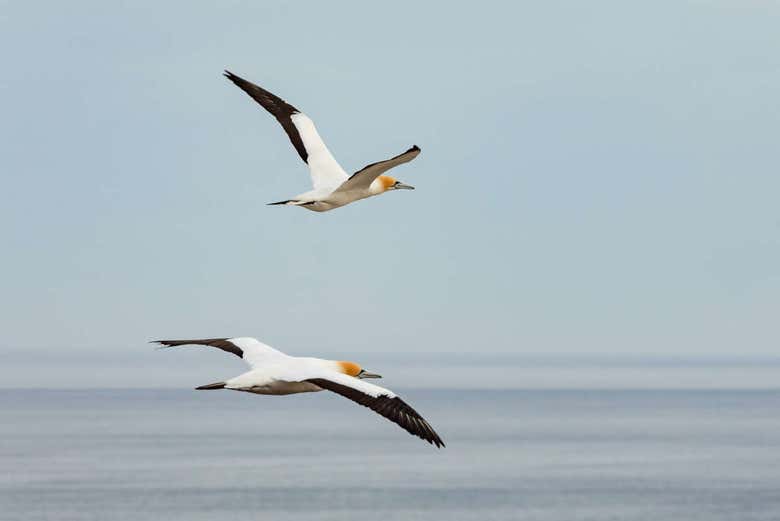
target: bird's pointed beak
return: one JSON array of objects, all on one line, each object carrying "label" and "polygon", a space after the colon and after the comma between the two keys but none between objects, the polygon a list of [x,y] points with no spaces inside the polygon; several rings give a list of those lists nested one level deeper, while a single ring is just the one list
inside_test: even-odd
[{"label": "bird's pointed beak", "polygon": [[364,371],[360,371],[362,372],[358,376],[362,379],[377,379],[382,378],[382,376],[378,374]]},{"label": "bird's pointed beak", "polygon": [[415,187],[400,182],[396,182],[394,186],[395,189],[406,189],[413,190],[416,188]]}]

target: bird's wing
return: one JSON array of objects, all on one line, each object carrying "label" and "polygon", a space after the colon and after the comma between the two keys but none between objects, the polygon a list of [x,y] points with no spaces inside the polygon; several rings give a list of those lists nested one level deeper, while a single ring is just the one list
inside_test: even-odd
[{"label": "bird's wing", "polygon": [[444,443],[427,421],[409,405],[391,391],[384,388],[344,374],[333,371],[323,370],[315,377],[305,380],[327,390],[337,393],[359,404],[369,408],[400,426],[408,432],[438,447],[445,447]]},{"label": "bird's wing", "polygon": [[339,187],[337,191],[349,191],[357,189],[367,189],[375,179],[392,168],[408,162],[417,157],[422,150],[415,145],[405,152],[387,160],[374,163],[368,165],[351,176],[343,183]]},{"label": "bird's wing", "polygon": [[246,337],[239,337],[235,338],[196,339],[180,340],[157,340],[152,342],[164,347],[171,347],[189,345],[201,345],[213,347],[233,354],[243,359],[250,367],[254,368],[264,362],[268,362],[269,360],[288,356],[283,353],[261,342],[254,338]]},{"label": "bird's wing", "polygon": [[312,120],[293,106],[266,90],[226,70],[224,75],[272,114],[282,126],[299,155],[309,167],[314,189],[327,188],[335,189],[349,177],[332,155],[318,133]]}]

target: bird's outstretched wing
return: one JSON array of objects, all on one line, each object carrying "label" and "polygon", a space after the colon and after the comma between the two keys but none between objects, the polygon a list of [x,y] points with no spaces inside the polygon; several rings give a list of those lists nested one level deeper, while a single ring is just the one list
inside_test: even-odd
[{"label": "bird's outstretched wing", "polygon": [[238,337],[234,338],[195,339],[183,340],[158,340],[151,342],[158,344],[163,347],[171,347],[189,345],[201,345],[213,347],[233,354],[243,359],[250,367],[255,368],[260,364],[274,358],[286,357],[287,355],[261,342],[254,338],[246,337]]},{"label": "bird's outstretched wing", "polygon": [[384,388],[341,373],[323,371],[320,376],[305,380],[324,389],[331,391],[347,398],[374,411],[403,428],[408,432],[440,448],[446,445],[426,420],[410,406],[391,391]]},{"label": "bird's outstretched wing", "polygon": [[287,134],[299,155],[309,167],[314,189],[327,188],[335,189],[349,177],[332,155],[318,133],[312,120],[293,106],[266,90],[226,70],[223,74],[232,82],[245,92],[276,118]]},{"label": "bird's outstretched wing", "polygon": [[415,145],[406,151],[390,159],[370,164],[352,175],[343,183],[339,187],[337,191],[349,191],[357,189],[367,189],[375,179],[389,170],[395,167],[408,162],[417,157],[422,152],[420,148]]}]

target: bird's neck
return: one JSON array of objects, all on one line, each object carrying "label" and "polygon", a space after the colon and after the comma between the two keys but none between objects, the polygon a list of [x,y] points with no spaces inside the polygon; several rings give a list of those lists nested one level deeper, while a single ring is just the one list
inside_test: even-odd
[{"label": "bird's neck", "polygon": [[369,187],[369,191],[372,195],[376,195],[384,192],[388,190],[395,182],[393,178],[384,175],[380,175],[373,181]]}]

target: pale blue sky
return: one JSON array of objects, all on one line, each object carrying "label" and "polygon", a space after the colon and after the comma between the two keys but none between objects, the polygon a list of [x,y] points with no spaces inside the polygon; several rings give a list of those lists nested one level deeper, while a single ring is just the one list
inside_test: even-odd
[{"label": "pale blue sky", "polygon": [[[0,141],[2,272],[0,279],[0,347],[14,358],[34,352],[36,361],[95,353],[123,360],[155,356],[143,342],[153,338],[251,335],[292,353],[358,358],[381,353],[575,354],[717,356],[776,356],[780,299],[780,174],[777,167],[780,122],[780,3],[766,1],[572,2],[475,2],[471,7],[421,2],[66,2],[0,1]],[[324,214],[264,205],[308,189],[308,173],[276,121],[220,75],[225,67],[266,87],[310,115],[347,172],[419,144],[420,158],[393,173],[418,190],[390,194]]]}]

